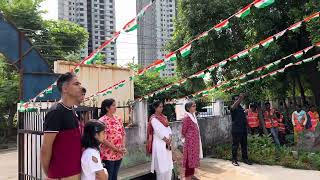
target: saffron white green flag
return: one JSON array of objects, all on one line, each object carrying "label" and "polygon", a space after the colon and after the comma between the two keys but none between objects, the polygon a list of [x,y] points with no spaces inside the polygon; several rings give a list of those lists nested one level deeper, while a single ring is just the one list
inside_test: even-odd
[{"label": "saffron white green flag", "polygon": [[301,27],[302,23],[302,21],[301,21],[299,22],[298,22],[289,27],[288,30],[295,31],[299,28]]},{"label": "saffron white green flag", "polygon": [[296,59],[300,59],[303,55],[303,50],[299,51],[293,54],[293,55]]},{"label": "saffron white green flag", "polygon": [[252,4],[250,4],[248,5],[242,9],[238,12],[237,12],[235,16],[239,18],[243,18],[242,19],[248,15],[250,14],[250,9],[252,6]]},{"label": "saffron white green flag", "polygon": [[311,20],[315,18],[319,18],[320,16],[320,12],[316,12],[318,13],[315,13],[310,16],[305,18],[304,20],[305,22],[309,22]]},{"label": "saffron white green flag", "polygon": [[264,8],[274,3],[275,0],[255,0],[253,3],[255,7],[260,8]]},{"label": "saffron white green flag", "polygon": [[183,47],[179,49],[182,57],[186,57],[190,54],[191,50],[191,43],[184,45]]},{"label": "saffron white green flag", "polygon": [[249,49],[249,52],[255,51],[255,50],[259,49],[260,45],[259,43],[253,46]]},{"label": "saffron white green flag", "polygon": [[276,39],[276,40],[283,36],[286,32],[288,30],[284,30],[278,33],[274,36]]},{"label": "saffron white green flag", "polygon": [[172,52],[168,53],[165,57],[165,61],[173,61],[177,60],[176,53],[175,52]]},{"label": "saffron white green flag", "polygon": [[242,51],[236,55],[240,56],[239,57],[239,58],[243,58],[247,56],[248,56],[249,51],[248,50],[247,48],[246,50]]},{"label": "saffron white green flag", "polygon": [[261,42],[261,45],[266,48],[270,46],[269,45],[275,40],[273,40],[273,36],[270,37]]},{"label": "saffron white green flag", "polygon": [[133,19],[124,26],[123,29],[125,32],[130,32],[136,30],[138,28],[137,19],[136,17]]},{"label": "saffron white green flag", "polygon": [[220,23],[214,26],[214,28],[216,31],[220,31],[229,27],[229,20],[225,20]]}]

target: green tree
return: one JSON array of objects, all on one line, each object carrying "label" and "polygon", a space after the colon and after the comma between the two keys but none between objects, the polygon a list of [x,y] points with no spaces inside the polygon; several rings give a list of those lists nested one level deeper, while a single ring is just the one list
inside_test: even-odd
[{"label": "green tree", "polygon": [[[296,0],[292,1],[282,0],[278,0],[269,7],[262,9],[252,8],[250,15],[243,19],[233,18],[230,19],[231,28],[220,32],[210,31],[209,36],[202,40],[193,42],[192,47],[192,53],[189,57],[185,58],[178,57],[177,63],[178,67],[177,70],[179,75],[186,77],[213,64],[217,63],[229,57],[286,28],[290,25],[313,13],[318,11],[320,7],[319,1],[313,0]],[[217,24],[239,10],[239,8],[253,2],[249,0],[238,1],[232,0],[219,1],[205,0],[200,3],[195,0],[178,0],[178,15],[175,20],[175,30],[173,39],[167,45],[167,49],[172,51],[177,49],[190,40],[206,30],[210,29],[215,24]],[[227,80],[279,59],[287,55],[295,52],[319,41],[319,27],[320,17],[303,26],[296,32],[289,32],[282,38],[278,40],[267,48],[260,49],[252,53],[244,59],[229,63],[222,69],[212,72],[213,84],[215,84],[219,81]],[[318,103],[320,97],[319,88],[315,78],[320,75],[316,68],[316,63],[312,62],[297,67],[289,68],[285,73],[274,78],[267,78],[257,82],[248,84],[233,92],[245,91],[250,92],[252,101],[272,99],[278,99],[283,100],[288,94],[290,85],[295,82],[302,98],[305,94],[306,88],[310,88]],[[294,58],[290,58],[273,69],[261,71],[258,75],[252,75],[246,79],[250,79],[279,68],[295,60]],[[305,57],[313,55],[316,50],[312,50]],[[295,81],[290,81],[290,79],[295,79]],[[194,84],[190,86],[198,86]]]}]

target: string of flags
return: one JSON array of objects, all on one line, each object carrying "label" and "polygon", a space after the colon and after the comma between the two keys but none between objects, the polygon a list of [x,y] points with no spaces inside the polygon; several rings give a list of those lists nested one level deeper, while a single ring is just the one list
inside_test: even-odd
[{"label": "string of flags", "polygon": [[[317,12],[313,14],[296,23],[281,31],[267,38],[252,46],[251,47],[231,56],[228,58],[224,60],[214,64],[210,66],[205,69],[198,72],[186,78],[182,79],[177,82],[175,82],[165,86],[154,92],[152,92],[144,96],[146,98],[153,95],[165,90],[167,90],[176,85],[183,84],[188,79],[190,79],[194,77],[199,77],[203,76],[209,72],[211,72],[216,69],[220,67],[224,67],[228,62],[236,61],[240,59],[242,59],[250,55],[249,54],[249,53],[259,49],[262,47],[265,48],[269,47],[271,43],[283,36],[283,35],[289,31],[295,32],[296,28],[292,28],[297,26],[296,25],[296,24],[300,24],[300,28],[303,22],[308,22],[311,20],[319,17],[320,12]],[[299,53],[301,56],[301,52],[297,52],[295,56],[299,57]]]},{"label": "string of flags", "polygon": [[[230,24],[229,20],[234,17],[238,18],[243,19],[250,14],[251,8],[254,6],[260,9],[269,6],[275,2],[275,0],[255,0],[237,12],[226,19],[215,25],[213,27],[197,36],[193,39],[188,42],[178,49],[165,55],[164,61],[163,63],[165,69],[165,62],[171,61],[175,61],[177,58],[177,54],[180,53],[181,57],[185,58],[189,56],[191,52],[192,44],[193,42],[198,40],[202,40],[210,34],[208,33],[214,30],[218,32],[228,28],[229,26],[230,28]],[[152,64],[146,67],[139,70],[138,75],[141,75],[147,71],[151,69],[158,71],[162,70],[163,69],[152,68],[157,65],[156,63],[152,63]]]},{"label": "string of flags", "polygon": [[[145,13],[152,5],[154,1],[155,0],[151,0],[145,7],[143,7],[136,17],[131,20],[126,24],[125,24],[121,30],[114,33],[112,37],[107,40],[91,53],[86,57],[71,70],[73,72],[77,74],[80,72],[80,66],[86,64],[84,65],[89,65],[94,63],[96,60],[100,58],[102,50],[111,43],[116,41],[120,34],[130,32],[138,28],[137,19],[140,19]],[[20,103],[20,104],[24,104],[24,106],[26,106],[32,102],[34,102],[40,97],[44,97],[45,95],[52,94],[53,87],[57,86],[57,81],[55,81],[45,89],[38,94],[27,102]],[[31,107],[33,105],[29,105],[28,108],[29,106]]]},{"label": "string of flags", "polygon": [[[320,49],[320,42],[319,42],[314,45],[308,47],[304,49],[286,56],[278,60],[265,65],[257,68],[256,69],[244,74],[242,74],[230,80],[225,81],[217,84],[204,90],[199,91],[193,94],[195,97],[195,95],[204,94],[208,94],[208,91],[218,88],[225,85],[231,85],[232,83],[233,82],[237,80],[242,80],[251,75],[255,73],[259,72],[264,69],[269,69],[277,65],[283,61],[291,57],[296,57],[294,58],[299,59],[300,57],[298,58],[294,55],[300,52],[306,53],[310,50],[315,47],[319,47]],[[155,94],[162,92],[163,91],[157,91]],[[304,61],[307,62],[310,58]],[[145,96],[144,98],[149,98]],[[168,90],[167,88],[166,90]],[[183,99],[182,97],[181,99]]]},{"label": "string of flags", "polygon": [[[269,69],[274,66],[279,64],[282,61],[288,58],[293,56],[293,54],[291,54],[287,56],[278,60],[263,66],[259,67],[256,69],[244,74],[242,74],[230,80],[225,81],[217,84],[204,90],[199,91],[191,95],[194,95],[192,96],[203,95],[207,95],[213,90],[220,87],[232,85],[235,81],[242,80],[246,79],[248,76],[261,71],[264,69]],[[291,63],[287,64],[284,68],[279,69],[258,77],[247,81],[238,85],[235,85],[227,89],[226,91],[245,85],[248,83],[257,81],[263,78],[270,76],[274,76],[280,73],[284,72],[284,70],[292,66],[296,65],[300,65],[303,63],[307,63],[312,61],[315,60],[320,57],[320,53],[309,58],[299,61],[295,63]],[[303,51],[310,49],[316,46],[311,46],[309,47],[304,49]],[[320,47],[320,43],[317,43],[317,47]],[[181,98],[182,99],[186,97]]]}]

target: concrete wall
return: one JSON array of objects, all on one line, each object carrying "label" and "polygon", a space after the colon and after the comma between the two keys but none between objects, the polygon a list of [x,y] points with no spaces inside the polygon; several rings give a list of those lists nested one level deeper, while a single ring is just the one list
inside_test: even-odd
[{"label": "concrete wall", "polygon": [[[212,147],[219,144],[227,143],[231,141],[231,117],[229,116],[216,116],[214,117],[198,118],[198,120],[200,131],[203,148],[205,154],[210,154]],[[173,137],[174,145],[180,147],[178,146],[182,146],[182,139],[181,135],[182,121],[178,121],[176,122],[172,122],[170,125],[172,129],[173,133]]]},{"label": "concrete wall", "polygon": [[134,104],[133,111],[133,126],[128,128],[126,128],[126,145],[128,152],[124,158],[122,162],[122,167],[128,167],[147,162],[151,160],[149,156],[146,155],[145,147],[145,143],[147,138],[147,120],[148,118],[147,113],[148,107],[146,102],[142,101],[143,102],[138,102]]},{"label": "concrete wall", "polygon": [[[129,80],[129,77],[133,75],[133,71],[127,68],[123,68],[115,66],[107,65],[80,65],[80,72],[78,77],[83,86],[87,89],[87,96],[109,87],[122,80]],[[89,101],[91,106],[100,106],[101,102],[106,98],[113,98],[118,101],[122,102],[134,99],[134,92],[133,81],[126,83],[123,87],[116,90],[113,90],[112,94],[105,96],[96,98],[96,101],[92,102]],[[75,63],[64,61],[55,61],[54,66],[54,73],[65,73],[70,71],[75,65]]]}]

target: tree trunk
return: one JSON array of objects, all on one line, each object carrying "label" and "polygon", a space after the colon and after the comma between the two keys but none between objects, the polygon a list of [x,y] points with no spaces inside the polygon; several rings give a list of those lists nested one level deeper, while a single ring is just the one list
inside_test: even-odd
[{"label": "tree trunk", "polygon": [[296,94],[296,87],[295,78],[293,78],[292,84],[293,82],[292,87],[292,93],[293,103],[295,107],[297,105]]},{"label": "tree trunk", "polygon": [[13,135],[12,131],[13,129],[13,123],[16,112],[16,107],[17,106],[13,105],[9,107],[9,115],[7,120],[8,124],[7,134],[8,136],[9,137]]},{"label": "tree trunk", "polygon": [[302,100],[302,104],[305,105],[307,104],[305,95],[305,91],[301,81],[301,79],[300,75],[298,71],[296,71],[296,78],[300,92],[301,100]]},{"label": "tree trunk", "polygon": [[268,132],[266,128],[265,127],[265,123],[263,115],[263,111],[261,105],[262,104],[260,101],[258,108],[259,119],[260,123],[260,127],[262,127],[263,133],[266,135],[268,135]]}]

